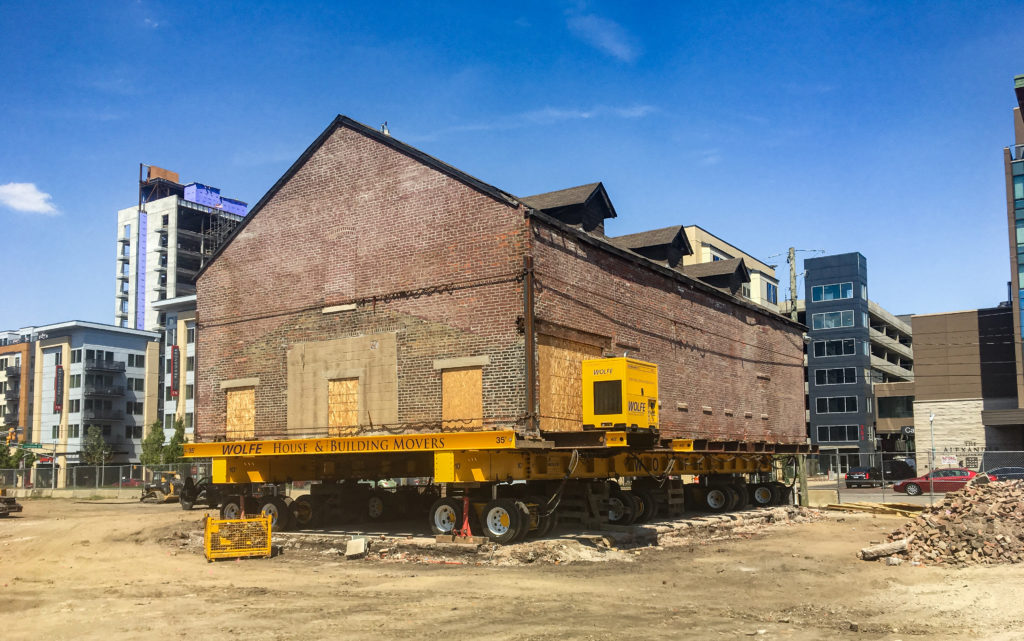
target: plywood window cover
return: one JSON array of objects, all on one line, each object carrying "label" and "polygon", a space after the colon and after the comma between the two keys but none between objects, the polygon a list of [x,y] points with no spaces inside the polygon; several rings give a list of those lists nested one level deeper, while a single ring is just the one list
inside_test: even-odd
[{"label": "plywood window cover", "polygon": [[538,397],[540,413],[541,430],[556,432],[577,431],[582,429],[582,379],[581,364],[583,360],[599,357],[602,351],[600,346],[576,341],[553,334],[542,333],[538,337],[538,378],[539,392]]},{"label": "plywood window cover", "polygon": [[482,375],[482,367],[446,368],[442,373],[442,427],[446,431],[480,430],[483,426]]}]

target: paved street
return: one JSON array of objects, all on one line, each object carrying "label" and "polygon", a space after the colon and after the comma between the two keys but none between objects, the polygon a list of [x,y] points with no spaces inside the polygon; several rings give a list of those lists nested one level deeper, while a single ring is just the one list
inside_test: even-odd
[{"label": "paved street", "polygon": [[874,487],[852,488],[846,488],[844,481],[809,481],[810,490],[826,490],[839,491],[839,502],[843,503],[858,502],[867,502],[886,503],[890,502],[923,505],[929,505],[933,502],[938,503],[945,497],[943,493],[935,493],[933,497],[928,494],[917,496],[910,496],[892,491],[890,485],[883,488]]}]

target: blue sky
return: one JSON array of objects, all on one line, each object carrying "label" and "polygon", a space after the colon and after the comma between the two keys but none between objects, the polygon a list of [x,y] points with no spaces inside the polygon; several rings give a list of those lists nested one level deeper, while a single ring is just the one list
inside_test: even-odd
[{"label": "blue sky", "polygon": [[872,299],[895,313],[927,313],[992,306],[1005,299],[1009,268],[1001,147],[1012,144],[1013,75],[1024,72],[1019,43],[1022,3],[885,2],[647,3],[642,13],[621,2],[521,2],[505,8],[476,3],[208,3],[136,1],[41,2],[1,0],[0,10],[0,224],[0,329],[74,319],[113,322],[116,211],[136,202],[138,162],[157,165],[221,189],[224,195],[255,203],[338,112],[375,127],[387,120],[392,135],[513,194],[523,196],[603,180],[620,215],[607,228],[613,236],[675,224],[698,224],[756,256],[779,265],[783,293],[788,280],[782,255],[789,246],[832,254],[858,250],[867,257]]}]

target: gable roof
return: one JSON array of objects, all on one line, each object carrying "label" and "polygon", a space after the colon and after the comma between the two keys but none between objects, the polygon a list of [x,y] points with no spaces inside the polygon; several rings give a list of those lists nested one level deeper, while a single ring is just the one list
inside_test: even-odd
[{"label": "gable roof", "polygon": [[729,259],[695,264],[685,266],[682,270],[684,274],[697,278],[701,278],[737,274],[741,277],[741,282],[750,282],[750,276],[749,270],[746,266],[743,258]]},{"label": "gable roof", "polygon": [[684,254],[693,255],[692,247],[682,225],[668,227],[631,234],[613,237],[609,239],[616,245],[630,249],[667,245],[671,244],[677,240],[681,240]]},{"label": "gable roof", "polygon": [[339,114],[250,210],[246,216],[205,264],[201,266],[195,278],[199,279],[209,267],[243,230],[254,216],[258,215],[263,208],[298,172],[316,151],[340,128],[346,128],[385,145],[454,179],[477,191],[511,207],[519,207],[520,201],[516,197],[476,178],[418,149],[400,141],[378,130]]}]

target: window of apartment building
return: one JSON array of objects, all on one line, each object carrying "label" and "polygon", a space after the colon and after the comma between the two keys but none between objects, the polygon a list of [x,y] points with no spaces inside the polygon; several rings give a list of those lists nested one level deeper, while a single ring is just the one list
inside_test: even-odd
[{"label": "window of apartment building", "polygon": [[51,435],[53,440],[58,440],[59,438],[59,424],[56,424],[52,426],[51,431]]},{"label": "window of apartment building", "polygon": [[162,312],[158,314],[158,324],[162,326],[165,325],[166,321],[166,313]]},{"label": "window of apartment building", "polygon": [[128,263],[122,263],[121,268],[121,274],[124,276],[128,276],[130,273],[130,267]]},{"label": "window of apartment building", "polygon": [[816,413],[821,414],[844,413],[854,413],[858,411],[858,398],[855,396],[837,396],[833,397],[820,397],[816,399]]},{"label": "window of apartment building", "polygon": [[190,384],[186,384],[186,389],[185,398],[188,399],[193,399],[194,391],[194,385]]},{"label": "window of apartment building", "polygon": [[172,325],[167,328],[165,334],[166,338],[165,342],[167,346],[173,346],[176,342],[176,328]]},{"label": "window of apartment building", "polygon": [[69,424],[68,429],[68,438],[80,438],[80,424]]},{"label": "window of apartment building", "polygon": [[854,326],[854,314],[852,310],[844,310],[840,311],[812,314],[812,329],[817,330],[832,329],[844,327],[850,327]]},{"label": "window of apartment building", "polygon": [[186,362],[186,371],[194,371],[194,360],[195,360],[194,356],[188,356]]},{"label": "window of apartment building", "polygon": [[813,346],[814,348],[814,357],[819,358],[850,355],[855,355],[855,339],[841,339],[821,341],[815,341]]},{"label": "window of apartment building", "polygon": [[187,325],[187,338],[186,342],[189,344],[193,344],[195,341],[195,329],[194,325]]},{"label": "window of apartment building", "polygon": [[131,232],[131,225],[129,224],[124,224],[123,229],[123,238],[130,238]]},{"label": "window of apartment building", "polygon": [[63,360],[62,355],[63,357],[63,350],[59,349],[54,352],[54,365],[62,365]]},{"label": "window of apartment building", "polygon": [[124,328],[128,328],[128,323],[127,319],[123,318],[122,318],[120,322],[120,327]]},{"label": "window of apartment building", "polygon": [[108,424],[100,426],[104,437],[109,437],[111,434],[111,426]]},{"label": "window of apartment building", "polygon": [[127,281],[121,281],[121,292],[127,294],[129,291],[129,285]]},{"label": "window of apartment building", "polygon": [[134,403],[133,414],[136,415],[142,415],[144,412],[144,405],[142,401],[138,401]]},{"label": "window of apartment building", "polygon": [[120,310],[123,314],[128,312],[128,301],[122,299],[120,303]]},{"label": "window of apartment building", "polygon": [[68,405],[68,413],[79,413],[81,410],[81,399],[70,399]]},{"label": "window of apartment building", "polygon": [[126,401],[126,413],[132,415],[141,415],[143,412],[143,402]]},{"label": "window of apartment building", "polygon": [[852,282],[846,282],[812,287],[812,302],[817,302],[844,299],[848,299],[853,297],[853,289]]},{"label": "window of apartment building", "polygon": [[135,378],[134,381],[134,391],[144,391],[144,378]]},{"label": "window of apartment building", "polygon": [[173,364],[174,362],[172,358],[167,358],[165,361],[165,373],[170,374],[173,372]]},{"label": "window of apartment building", "polygon": [[169,430],[174,429],[174,414],[169,413],[164,415],[164,429]]},{"label": "window of apartment building", "polygon": [[142,425],[125,425],[125,439],[129,440],[142,439]]},{"label": "window of apartment building", "polygon": [[184,423],[186,428],[194,428],[194,413],[186,413],[185,416]]},{"label": "window of apartment building", "polygon": [[0,358],[0,369],[6,368],[8,365],[8,359],[6,358]]},{"label": "window of apartment building", "polygon": [[777,285],[770,283],[766,283],[766,301],[773,304],[777,304],[778,293],[778,289]]},{"label": "window of apartment building", "polygon": [[174,396],[173,398],[172,393],[173,388],[170,386],[166,386],[165,389],[165,401],[170,401],[174,400]]},{"label": "window of apartment building", "polygon": [[95,351],[91,349],[87,349],[85,353],[86,355],[86,359],[89,360],[94,360],[95,358]]},{"label": "window of apartment building", "polygon": [[71,350],[70,355],[70,362],[73,364],[81,362],[82,358],[82,351],[79,347],[79,349],[75,349]]},{"label": "window of apartment building", "polygon": [[138,354],[128,354],[128,367],[144,367],[144,355]]},{"label": "window of apartment building", "polygon": [[821,425],[817,429],[818,442],[854,442],[859,440],[859,425]]},{"label": "window of apartment building", "polygon": [[862,322],[864,327],[870,327],[869,316],[867,312],[862,312]]},{"label": "window of apartment building", "polygon": [[819,369],[815,370],[815,385],[830,385],[851,384],[856,382],[856,368],[850,367],[845,368],[837,368]]},{"label": "window of apartment building", "polygon": [[73,374],[69,376],[69,388],[77,388],[81,387],[81,383],[82,375],[80,374]]},{"label": "window of apartment building", "polygon": [[124,257],[128,257],[130,253],[130,246],[127,244],[123,244],[122,247],[121,255]]}]

